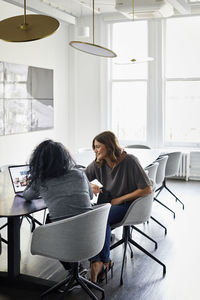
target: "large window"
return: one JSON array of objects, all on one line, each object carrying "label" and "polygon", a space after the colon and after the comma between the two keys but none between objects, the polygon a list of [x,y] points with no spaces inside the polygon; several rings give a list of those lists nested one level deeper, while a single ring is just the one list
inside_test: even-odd
[{"label": "large window", "polygon": [[170,19],[166,21],[166,71],[165,75],[166,79],[165,106],[165,127],[164,133],[165,144],[186,144],[196,146],[200,143],[200,119],[199,115],[200,109],[200,54],[200,41],[199,37],[200,17],[186,17],[182,18]]},{"label": "large window", "polygon": [[[119,23],[112,25],[112,49],[117,53],[118,57],[112,60],[111,79],[111,128],[117,135],[124,144],[130,143],[146,143],[152,147],[175,146],[200,147],[200,119],[199,115],[200,109],[200,41],[199,36],[200,20],[199,16],[180,17],[165,19]],[[154,57],[154,63],[149,63],[127,64],[133,58],[148,57],[149,54]]]},{"label": "large window", "polygon": [[117,58],[113,59],[112,66],[112,110],[111,108],[112,129],[117,135],[121,141],[129,141],[146,142],[147,111],[147,91],[148,69],[147,63],[129,64],[130,60],[133,58],[143,58],[148,56],[148,40],[147,21],[139,21],[137,22],[130,22],[114,24],[112,34],[113,40],[112,47],[117,54]]}]

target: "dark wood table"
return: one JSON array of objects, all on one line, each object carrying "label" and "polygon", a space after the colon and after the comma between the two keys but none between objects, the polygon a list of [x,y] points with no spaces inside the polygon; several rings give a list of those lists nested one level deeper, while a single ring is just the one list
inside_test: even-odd
[{"label": "dark wood table", "polygon": [[46,206],[43,199],[38,199],[27,202],[21,197],[15,196],[10,178],[8,171],[3,171],[5,172],[0,172],[0,217],[6,217],[8,221],[7,225],[8,227],[8,231],[7,242],[8,246],[7,255],[7,272],[4,277],[7,277],[8,280],[13,280],[20,276],[20,256],[21,258],[20,250],[20,233],[21,217],[30,215],[32,213],[42,210],[46,208]]}]

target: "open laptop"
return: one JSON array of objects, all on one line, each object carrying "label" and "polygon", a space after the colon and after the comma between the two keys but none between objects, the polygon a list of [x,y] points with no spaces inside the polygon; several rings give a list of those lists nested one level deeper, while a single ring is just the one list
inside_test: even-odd
[{"label": "open laptop", "polygon": [[15,166],[10,166],[8,167],[13,188],[16,195],[19,196],[23,197],[23,192],[26,187],[28,183],[29,169],[29,165],[13,165]]}]

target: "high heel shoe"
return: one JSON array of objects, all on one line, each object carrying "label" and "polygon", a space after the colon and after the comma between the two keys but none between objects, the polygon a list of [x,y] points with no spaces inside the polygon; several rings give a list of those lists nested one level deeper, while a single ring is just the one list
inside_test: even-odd
[{"label": "high heel shoe", "polygon": [[[103,272],[104,274],[105,268],[105,267],[103,263],[101,262],[97,262],[95,261],[90,264],[91,267],[91,281],[96,284],[97,282],[98,284],[100,276],[102,276]],[[100,269],[99,267],[97,266],[99,265],[95,266],[96,263],[101,263],[102,265]],[[92,277],[93,278],[95,278],[96,276],[96,281],[93,279],[92,281]],[[97,273],[98,271],[98,275]]]},{"label": "high heel shoe", "polygon": [[103,282],[106,278],[106,285],[107,283],[107,275],[110,270],[111,270],[111,279],[113,276],[113,270],[114,262],[112,262],[111,259],[108,263],[108,264],[105,268],[105,266],[104,264],[105,269],[104,267],[104,270],[100,276],[99,275],[98,281],[101,282]]}]

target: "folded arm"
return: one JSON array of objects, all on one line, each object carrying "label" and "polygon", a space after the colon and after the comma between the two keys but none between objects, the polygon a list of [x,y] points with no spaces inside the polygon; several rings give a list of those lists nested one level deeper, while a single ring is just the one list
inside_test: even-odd
[{"label": "folded arm", "polygon": [[113,198],[111,202],[112,205],[118,205],[123,203],[124,202],[136,199],[140,197],[145,196],[151,193],[152,191],[152,190],[151,186],[148,186],[142,189],[136,189],[136,190],[132,192],[121,196],[116,198]]}]

